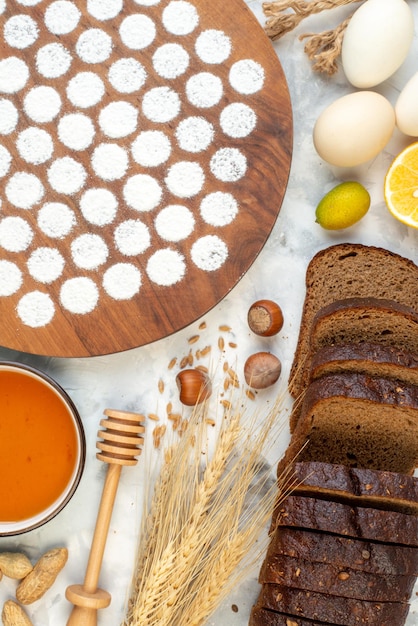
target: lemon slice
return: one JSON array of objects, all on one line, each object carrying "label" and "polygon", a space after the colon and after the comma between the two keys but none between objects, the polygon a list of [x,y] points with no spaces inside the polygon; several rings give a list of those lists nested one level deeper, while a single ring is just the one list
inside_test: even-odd
[{"label": "lemon slice", "polygon": [[386,173],[384,187],[384,194],[387,206],[391,214],[401,222],[418,229],[418,142],[412,144],[406,148],[396,157]]}]

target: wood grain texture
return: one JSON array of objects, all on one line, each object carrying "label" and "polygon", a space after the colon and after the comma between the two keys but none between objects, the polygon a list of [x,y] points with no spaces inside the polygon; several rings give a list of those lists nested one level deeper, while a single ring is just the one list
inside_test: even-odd
[{"label": "wood grain texture", "polygon": [[[17,92],[6,96],[20,111],[18,126],[12,134],[0,136],[0,143],[13,155],[12,168],[3,179],[1,217],[20,215],[31,225],[34,235],[31,245],[23,252],[11,252],[0,247],[0,260],[13,261],[23,272],[23,284],[14,294],[0,297],[1,344],[6,347],[36,354],[55,356],[90,356],[117,352],[147,344],[167,336],[197,320],[224,298],[250,267],[262,249],[276,221],[286,189],[292,153],[292,110],[285,77],[280,63],[266,35],[242,0],[193,1],[200,16],[197,30],[188,35],[174,37],[159,26],[154,42],[144,50],[134,51],[125,49],[121,43],[114,43],[111,55],[105,62],[89,67],[74,55],[70,69],[63,77],[50,81],[33,71],[25,87]],[[66,96],[65,89],[69,79],[81,71],[93,71],[103,79],[107,91],[99,104],[89,109],[88,113],[93,119],[105,105],[118,99],[132,103],[139,110],[139,124],[136,133],[115,142],[127,149],[140,130],[161,129],[171,139],[172,151],[168,160],[163,165],[147,170],[130,159],[128,174],[148,173],[162,182],[163,198],[158,209],[140,214],[123,203],[123,179],[107,183],[97,178],[90,161],[93,145],[88,150],[73,152],[60,143],[57,133],[57,119],[40,126],[54,139],[54,159],[70,155],[83,165],[87,173],[87,183],[81,191],[64,197],[49,186],[47,173],[51,162],[30,166],[21,157],[15,147],[17,134],[32,124],[23,110],[23,100],[29,89],[37,84],[50,84],[61,92],[63,105],[60,115],[77,111]],[[31,64],[37,49],[53,41],[61,42],[71,51],[81,32],[89,28],[99,28],[107,32],[115,42],[121,21],[128,15],[141,12],[151,17],[158,26],[166,0],[148,8],[126,0],[122,12],[111,20],[97,21],[78,3],[82,16],[76,29],[67,35],[56,36],[42,29],[36,42],[25,50],[18,50],[1,41],[0,57],[17,56]],[[149,122],[141,112],[141,101],[146,90],[166,83],[181,96],[181,114],[175,120],[159,125]],[[116,219],[101,227],[87,222],[79,208],[81,193],[93,187],[106,187],[121,199]],[[188,206],[195,218],[195,229],[186,239],[175,243],[164,241],[155,230],[154,221],[159,209],[171,204]],[[180,118],[203,115],[215,128],[214,140],[206,151],[195,154],[186,153],[176,144],[175,131]],[[188,198],[174,197],[163,183],[170,165],[183,160],[200,163],[205,175],[204,186],[200,193]],[[76,276],[87,276],[93,280],[99,290],[99,300],[95,310],[86,314],[73,314],[63,306],[60,292],[63,282]],[[137,295],[127,300],[116,300],[108,295],[102,285],[102,276],[106,269],[117,263],[132,263],[141,271],[142,283]],[[159,248],[175,249],[184,256],[186,271],[183,279],[170,286],[161,286],[149,279],[146,269],[149,258]],[[52,240],[37,227],[37,215],[44,202],[64,202],[75,212],[77,223],[69,237]],[[45,191],[42,201],[27,210],[16,208],[8,200],[4,189],[13,172],[32,171],[42,181]],[[224,87],[223,96],[219,104],[203,111],[192,105],[185,96],[185,83],[192,76],[201,71],[211,72],[221,78]],[[147,81],[142,89],[132,94],[118,94],[107,80],[108,67],[119,58],[136,57],[147,71]],[[96,270],[81,270],[73,262],[70,243],[78,234],[96,233],[106,241],[110,253],[106,262]],[[182,76],[166,82],[154,71],[151,60],[156,47],[168,42],[178,41],[190,54],[190,65]],[[138,256],[123,256],[114,244],[114,229],[123,219],[139,219],[148,226],[152,235],[150,247]],[[217,228],[208,224],[200,217],[199,207],[203,197],[214,191],[231,192],[239,204],[239,213],[229,225]],[[30,253],[42,246],[57,248],[66,261],[62,276],[49,284],[43,284],[33,278],[26,269]],[[251,106],[257,117],[256,127],[248,137],[236,139],[227,136],[219,129],[219,114],[231,102],[242,102]],[[209,163],[214,153],[222,147],[239,148],[247,158],[247,173],[237,182],[222,182],[211,174]],[[217,235],[226,243],[229,253],[221,268],[212,271],[200,270],[191,259],[190,251],[194,241],[206,235]],[[208,28],[221,30],[230,37],[232,44],[231,55],[221,64],[203,64],[194,48],[197,35]],[[229,74],[232,64],[243,59],[252,59],[263,67],[265,74],[263,89],[250,95],[239,94],[230,87]],[[32,327],[22,322],[17,312],[18,303],[24,295],[34,291],[48,294],[55,307],[53,319],[43,326]],[[6,9],[0,19],[4,22],[14,15],[28,14],[42,24],[47,2],[43,1],[30,8],[8,0]],[[96,123],[95,143],[109,142]]]}]

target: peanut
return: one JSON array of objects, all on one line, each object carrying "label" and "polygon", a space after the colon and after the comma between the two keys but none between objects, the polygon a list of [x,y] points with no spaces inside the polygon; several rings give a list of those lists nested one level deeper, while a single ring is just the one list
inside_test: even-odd
[{"label": "peanut", "polygon": [[47,590],[51,587],[59,573],[66,563],[68,556],[68,552],[66,548],[56,548],[48,551],[40,557],[30,573],[21,581],[16,590],[16,597],[19,602],[25,605],[30,604],[42,597]]},{"label": "peanut", "polygon": [[29,618],[26,613],[21,606],[12,600],[7,600],[4,604],[2,614],[2,621],[4,626],[33,626],[32,622]]},{"label": "peanut", "polygon": [[3,574],[5,576],[9,578],[20,580],[24,578],[32,571],[33,567],[31,562],[25,554],[17,552],[16,553],[10,552],[0,553],[0,570]]}]

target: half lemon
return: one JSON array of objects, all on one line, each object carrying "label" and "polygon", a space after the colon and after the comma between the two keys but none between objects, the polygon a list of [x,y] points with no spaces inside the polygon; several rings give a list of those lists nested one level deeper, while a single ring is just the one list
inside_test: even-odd
[{"label": "half lemon", "polygon": [[418,142],[412,144],[399,153],[392,163],[387,172],[385,177],[384,190],[385,201],[390,212],[395,218],[404,223],[418,229]]}]

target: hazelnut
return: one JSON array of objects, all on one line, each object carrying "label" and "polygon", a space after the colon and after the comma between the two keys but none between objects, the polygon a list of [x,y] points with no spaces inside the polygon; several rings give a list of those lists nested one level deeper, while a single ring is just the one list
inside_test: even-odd
[{"label": "hazelnut", "polygon": [[187,406],[193,406],[201,403],[211,395],[211,385],[210,380],[206,373],[198,369],[186,369],[179,372],[176,377],[176,382],[179,392],[180,401]]},{"label": "hazelnut", "polygon": [[268,337],[277,334],[282,328],[284,321],[282,311],[278,304],[270,300],[260,300],[253,303],[249,309],[247,318],[250,329],[257,335]]},{"label": "hazelnut", "polygon": [[267,352],[259,352],[250,356],[246,361],[244,367],[244,376],[247,384],[255,389],[264,389],[274,384],[279,378],[281,371],[281,361],[274,355]]}]

